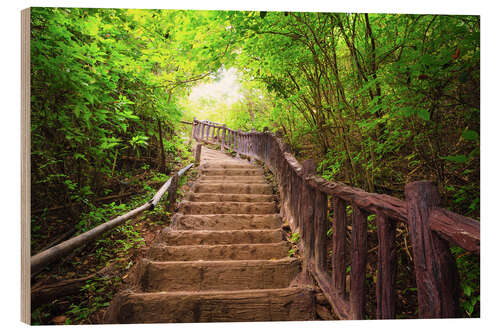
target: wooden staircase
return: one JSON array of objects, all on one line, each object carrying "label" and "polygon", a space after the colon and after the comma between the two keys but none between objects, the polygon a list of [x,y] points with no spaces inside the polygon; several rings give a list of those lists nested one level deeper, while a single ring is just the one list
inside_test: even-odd
[{"label": "wooden staircase", "polygon": [[111,304],[107,321],[114,323],[140,323],[266,321],[311,320],[315,318],[314,296],[311,289],[297,286],[293,282],[301,270],[301,260],[288,257],[289,244],[284,240],[278,209],[271,185],[267,184],[262,169],[245,161],[231,159],[222,153],[204,148],[202,163],[198,169],[200,175],[179,207],[178,213],[174,215],[172,225],[163,231],[157,243],[148,250],[145,257],[135,267],[135,287],[116,296]]}]

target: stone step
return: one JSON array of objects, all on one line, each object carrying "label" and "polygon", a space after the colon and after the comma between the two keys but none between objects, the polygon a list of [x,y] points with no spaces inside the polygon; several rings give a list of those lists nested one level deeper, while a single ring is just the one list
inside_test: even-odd
[{"label": "stone step", "polygon": [[247,169],[257,169],[261,170],[262,168],[259,166],[245,162],[206,162],[200,164],[199,169],[234,169],[238,168]]},{"label": "stone step", "polygon": [[207,261],[163,262],[147,261],[144,265],[144,270],[142,280],[142,290],[147,292],[162,291],[195,291],[228,290],[268,289],[287,288],[300,271],[300,260],[289,258],[277,260],[245,260],[223,261]]},{"label": "stone step", "polygon": [[244,183],[248,184],[261,183],[266,183],[266,179],[262,176],[201,176],[197,181],[197,183]]},{"label": "stone step", "polygon": [[171,246],[176,245],[211,245],[234,244],[276,243],[283,240],[282,229],[248,230],[217,230],[213,231],[205,230],[172,230],[169,228],[162,231],[159,241]]},{"label": "stone step", "polygon": [[277,201],[277,197],[274,195],[252,194],[242,194],[220,193],[197,193],[189,192],[185,197],[186,200],[194,202],[250,202],[270,202]]},{"label": "stone step", "polygon": [[111,305],[111,311],[106,320],[110,323],[167,323],[224,322],[282,321],[305,321],[314,319],[314,300],[312,289],[300,288],[284,288],[280,289],[250,290],[238,291],[170,292],[142,293],[124,293],[118,296]]},{"label": "stone step", "polygon": [[179,204],[179,213],[184,214],[196,215],[219,214],[272,214],[277,213],[277,206],[276,202],[260,202],[256,203],[240,202],[198,202],[184,201]]},{"label": "stone step", "polygon": [[260,176],[264,175],[264,171],[261,169],[238,168],[229,169],[219,168],[217,169],[200,169],[200,174],[204,176],[257,176],[261,175]]},{"label": "stone step", "polygon": [[234,214],[202,215],[192,215],[176,214],[173,218],[173,227],[179,230],[234,230],[257,229],[275,229],[280,228],[282,223],[279,214],[265,214],[261,215],[249,214]]},{"label": "stone step", "polygon": [[203,183],[195,183],[193,187],[193,192],[198,193],[222,193],[245,194],[272,194],[272,186],[268,184],[256,184],[234,183],[213,183],[209,184]]},{"label": "stone step", "polygon": [[207,261],[216,260],[266,260],[283,258],[288,256],[288,244],[285,242],[277,243],[251,244],[198,245],[191,245],[171,246],[160,244],[152,245],[147,252],[146,258],[157,261],[194,261],[203,260]]}]

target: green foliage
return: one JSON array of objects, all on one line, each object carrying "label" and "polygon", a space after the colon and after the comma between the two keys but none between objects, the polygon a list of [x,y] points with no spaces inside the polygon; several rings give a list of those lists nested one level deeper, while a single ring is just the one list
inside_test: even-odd
[{"label": "green foliage", "polygon": [[300,234],[297,232],[296,232],[292,234],[290,238],[290,242],[294,244],[297,244],[299,242],[300,238]]},{"label": "green foliage", "polygon": [[[314,152],[303,152],[308,158],[312,153],[319,162],[318,172],[325,178],[344,181],[372,192],[381,184],[403,183],[407,174],[413,174],[419,178],[436,179],[443,190],[449,184],[461,185],[473,183],[477,192],[479,182],[479,18],[475,16],[356,14],[322,13],[293,13],[268,12],[263,20],[258,12],[231,12],[226,14],[234,30],[242,39],[242,48],[235,61],[245,79],[261,82],[272,98],[270,107],[258,117],[266,120],[266,126],[281,131],[296,153],[301,153],[308,142]],[[227,117],[236,128],[247,129],[256,122],[248,111],[237,109]],[[478,205],[474,211],[457,209],[460,213],[471,213],[475,217],[479,216]],[[468,190],[465,198],[470,203],[477,198]],[[456,176],[466,171],[467,177]]]},{"label": "green foliage", "polygon": [[31,78],[31,147],[33,208],[43,208],[74,203],[73,218],[79,221],[77,228],[82,231],[99,222],[106,213],[114,213],[112,207],[103,207],[110,212],[97,210],[91,213],[93,200],[110,193],[115,178],[122,179],[126,177],[126,167],[139,168],[135,163],[124,164],[124,157],[145,157],[159,164],[152,167],[162,168],[160,154],[162,147],[166,154],[166,172],[172,167],[167,164],[179,164],[190,155],[181,139],[176,135],[180,128],[178,122],[184,114],[178,101],[189,93],[189,87],[221,67],[221,60],[231,54],[216,52],[231,45],[231,37],[226,35],[223,22],[217,22],[215,12],[202,12],[167,10],[146,10],[71,8],[50,8],[36,7],[31,10]]},{"label": "green foliage", "polygon": [[131,208],[123,203],[118,205],[114,202],[113,202],[109,204],[104,204],[100,207],[95,207],[87,213],[83,213],[80,221],[76,225],[77,230],[83,233],[84,232],[89,230],[100,224],[105,222],[115,216],[121,215]]},{"label": "green foliage", "polygon": [[460,305],[465,317],[479,317],[480,315],[480,272],[479,261],[477,257],[458,247],[452,247],[451,250],[457,261],[457,266],[459,273],[462,292],[460,296]]},{"label": "green foliage", "polygon": [[72,321],[79,322],[84,322],[88,319],[90,315],[96,312],[100,309],[109,306],[112,295],[111,290],[113,280],[109,277],[97,277],[86,281],[85,285],[81,287],[81,292],[87,296],[87,302],[76,304],[71,304],[68,311],[66,313],[70,318],[66,319],[66,324],[71,324]]}]

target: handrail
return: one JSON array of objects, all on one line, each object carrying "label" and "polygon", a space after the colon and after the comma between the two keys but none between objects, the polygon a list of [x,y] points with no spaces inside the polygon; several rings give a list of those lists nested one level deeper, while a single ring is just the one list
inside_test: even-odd
[{"label": "handrail", "polygon": [[[281,140],[270,132],[244,132],[227,128],[225,124],[216,124],[206,121],[200,121],[194,118],[191,137],[200,142],[219,144],[221,150],[230,149],[236,152],[236,157],[243,156],[262,161],[277,178],[282,202],[280,214],[287,219],[293,230],[300,232],[305,267],[315,279],[340,319],[365,319],[367,240],[367,219],[370,214],[375,214],[379,244],[378,253],[376,289],[377,299],[377,318],[384,319],[396,318],[396,294],[394,289],[396,265],[395,250],[395,221],[407,222],[412,247],[417,285],[419,316],[425,318],[456,317],[458,313],[459,282],[455,259],[450,253],[448,240],[472,252],[480,254],[480,225],[478,221],[451,212],[439,207],[440,198],[436,186],[430,181],[413,182],[405,186],[405,201],[388,195],[371,193],[337,182],[328,181],[315,175],[314,161],[308,160],[300,164]],[[350,296],[346,291],[346,250],[347,204],[352,206]],[[333,207],[334,222],[332,268],[331,276],[327,271],[326,220],[330,207]]]},{"label": "handrail", "polygon": [[151,210],[155,208],[167,190],[169,194],[169,201],[171,202],[175,199],[175,195],[177,190],[178,180],[183,174],[193,166],[193,162],[176,173],[166,182],[162,186],[153,197],[153,198],[141,206],[113,219],[99,225],[94,228],[72,238],[41,252],[31,257],[31,274],[32,276],[40,272],[44,267],[74,250],[75,249],[95,239],[104,233],[122,224],[132,218],[147,210]]}]

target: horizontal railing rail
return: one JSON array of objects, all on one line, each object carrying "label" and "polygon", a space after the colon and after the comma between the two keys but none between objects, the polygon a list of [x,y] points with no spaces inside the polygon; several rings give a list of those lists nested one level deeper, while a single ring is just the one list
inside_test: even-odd
[{"label": "horizontal railing rail", "polygon": [[158,204],[166,192],[168,192],[168,199],[171,205],[175,200],[178,183],[178,179],[188,170],[194,165],[191,163],[176,173],[166,181],[153,197],[153,198],[141,206],[113,219],[101,224],[94,228],[39,253],[31,257],[31,276],[37,274],[45,267],[51,263],[67,255],[79,247],[94,240],[106,232],[113,229],[147,210],[153,210]]},{"label": "horizontal railing rail", "polygon": [[[395,279],[397,267],[395,253],[396,223],[400,221],[407,223],[413,254],[414,270],[416,277],[419,317],[426,318],[458,317],[459,287],[456,262],[449,249],[449,242],[480,255],[480,225],[478,221],[462,216],[439,207],[440,199],[436,186],[431,181],[420,181],[407,184],[405,188],[405,200],[382,194],[371,193],[337,182],[328,181],[316,175],[314,162],[310,160],[299,163],[291,153],[289,147],[271,132],[245,132],[228,128],[223,124],[201,121],[194,118],[191,137],[200,142],[220,145],[221,150],[229,149],[235,151],[237,157],[244,156],[262,161],[277,178],[281,199],[280,213],[290,224],[293,230],[300,233],[305,267],[315,279],[340,319],[365,319],[366,295],[367,234],[368,216],[374,214],[377,228],[378,250],[376,288],[377,318],[382,319],[396,318],[396,302]],[[349,204],[352,209],[350,260],[350,291],[348,296],[346,288],[347,266],[347,227],[348,221],[346,208]],[[327,271],[327,217],[330,212],[333,216],[332,272]]]}]

